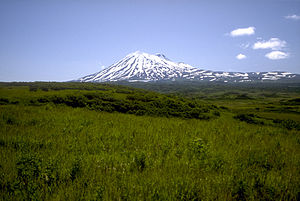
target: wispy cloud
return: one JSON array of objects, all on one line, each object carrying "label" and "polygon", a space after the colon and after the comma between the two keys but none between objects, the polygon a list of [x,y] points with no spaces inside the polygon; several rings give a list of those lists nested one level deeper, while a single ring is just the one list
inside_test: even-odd
[{"label": "wispy cloud", "polygon": [[271,38],[270,40],[266,41],[260,41],[256,42],[253,46],[253,49],[266,49],[279,50],[286,46],[286,41],[281,40],[278,38]]},{"label": "wispy cloud", "polygon": [[101,61],[97,63],[99,64],[98,65],[101,67],[98,69],[102,70],[106,68],[105,65],[103,65]]},{"label": "wispy cloud", "polygon": [[251,35],[255,34],[255,27],[250,27],[246,28],[239,28],[234,30],[230,32],[230,36],[234,37],[238,36]]},{"label": "wispy cloud", "polygon": [[243,43],[239,45],[241,48],[246,49],[250,46],[250,43]]},{"label": "wispy cloud", "polygon": [[236,57],[236,59],[241,60],[246,58],[246,55],[240,53],[240,55],[239,53]]},{"label": "wispy cloud", "polygon": [[300,20],[300,16],[295,14],[291,15],[288,15],[284,17],[287,19],[296,20]]},{"label": "wispy cloud", "polygon": [[280,51],[273,51],[271,52],[266,54],[265,57],[267,57],[269,59],[274,60],[285,59],[289,57],[288,53],[287,53]]}]

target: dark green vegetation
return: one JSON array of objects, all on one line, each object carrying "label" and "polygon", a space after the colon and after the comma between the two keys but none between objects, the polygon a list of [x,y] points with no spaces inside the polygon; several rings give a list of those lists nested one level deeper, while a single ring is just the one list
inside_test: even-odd
[{"label": "dark green vegetation", "polygon": [[172,95],[169,96],[143,90],[135,90],[127,87],[84,83],[30,83],[29,86],[21,86],[17,87],[1,89],[0,104],[21,104],[26,105],[39,106],[47,104],[62,105],[70,106],[74,108],[87,108],[92,110],[110,112],[116,112],[140,115],[172,117],[203,119],[209,119],[219,115],[216,110],[216,106],[206,104],[202,101],[182,98]]},{"label": "dark green vegetation", "polygon": [[168,89],[174,95],[164,95],[139,89],[118,86],[98,84],[68,83],[2,83],[0,90],[0,196],[1,200],[300,200],[300,137],[299,124],[300,120],[299,89],[296,84],[291,87],[283,85],[273,87],[269,86],[259,86],[239,85],[230,87],[218,85],[201,86],[186,93],[179,92],[181,85]]}]

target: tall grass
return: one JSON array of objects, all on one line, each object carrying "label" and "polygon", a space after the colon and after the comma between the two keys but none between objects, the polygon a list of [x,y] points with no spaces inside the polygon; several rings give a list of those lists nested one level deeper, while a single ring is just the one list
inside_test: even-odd
[{"label": "tall grass", "polygon": [[0,199],[5,200],[300,200],[300,140],[299,131],[266,125],[247,124],[233,118],[233,114],[223,111],[221,117],[207,121],[192,119],[140,116],[128,114],[112,113],[93,111],[86,108],[74,108],[63,105],[46,104],[41,106],[11,105],[0,105]]}]

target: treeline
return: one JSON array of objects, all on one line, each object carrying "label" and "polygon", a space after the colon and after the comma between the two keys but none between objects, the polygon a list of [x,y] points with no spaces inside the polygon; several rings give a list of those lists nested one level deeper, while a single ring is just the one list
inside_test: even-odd
[{"label": "treeline", "polygon": [[234,118],[235,119],[245,122],[249,124],[266,125],[281,127],[285,128],[289,130],[295,129],[296,130],[300,130],[300,123],[297,121],[290,119],[279,119],[263,118],[255,114],[249,113],[250,114],[246,114],[242,113],[242,114],[235,115]]},{"label": "treeline", "polygon": [[235,83],[213,82],[182,81],[178,81],[174,82],[170,81],[166,82],[151,82],[147,83],[139,82],[122,82],[116,83],[121,84],[125,86],[129,86],[149,90],[155,91],[160,93],[164,93],[181,95],[185,96],[194,97],[199,94],[203,95],[203,98],[216,98],[216,94],[217,95],[224,93],[225,96],[228,93],[237,92],[240,94],[245,94],[245,92],[252,94],[268,95],[272,96],[277,93],[300,93],[300,83],[291,83],[271,82]]},{"label": "treeline", "polygon": [[137,89],[125,86],[105,84],[85,83],[77,83],[71,82],[67,83],[45,82],[34,82],[32,83],[0,83],[1,88],[7,90],[9,95],[0,96],[0,105],[11,104],[22,104],[36,106],[49,104],[60,105],[64,105],[76,108],[87,108],[92,110],[110,112],[116,112],[139,115],[186,118],[203,119],[207,120],[221,115],[217,106],[211,104],[207,104],[199,100],[194,100],[176,96],[174,95],[166,95],[141,89]]},{"label": "treeline", "polygon": [[30,100],[30,105],[37,105],[49,103],[52,103],[56,105],[62,104],[76,108],[77,107],[85,107],[93,110],[109,112],[116,112],[140,115],[160,116],[169,117],[191,118],[200,119],[209,119],[213,117],[220,116],[216,106],[202,104],[198,101],[196,101],[173,97],[165,96],[149,93],[145,94],[139,93],[135,93],[127,95],[123,98],[116,98],[112,93],[87,92],[78,93],[63,95],[49,95]]},{"label": "treeline", "polygon": [[114,85],[106,83],[90,83],[70,82],[9,82],[11,83],[5,82],[0,82],[0,87],[29,87],[30,92],[31,91],[37,91],[39,90],[44,91],[48,91],[55,90],[53,91],[66,90],[86,90],[90,91],[92,90],[107,91],[111,90],[130,93],[133,91],[141,91],[141,89],[135,89],[130,87],[119,85]]}]

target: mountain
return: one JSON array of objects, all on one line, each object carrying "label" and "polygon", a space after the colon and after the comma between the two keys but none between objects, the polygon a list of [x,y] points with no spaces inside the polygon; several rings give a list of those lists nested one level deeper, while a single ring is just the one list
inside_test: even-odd
[{"label": "mountain", "polygon": [[224,72],[205,70],[193,67],[182,62],[177,63],[170,60],[163,54],[158,54],[154,55],[138,51],[128,55],[116,63],[101,71],[81,78],[76,81],[85,82],[99,82],[122,81],[127,81],[132,82],[137,81],[150,82],[148,81],[179,80],[188,80],[211,81],[234,82],[268,81],[283,80],[300,80],[300,75],[287,72],[273,71],[275,72],[250,72],[246,73],[238,72]]}]

